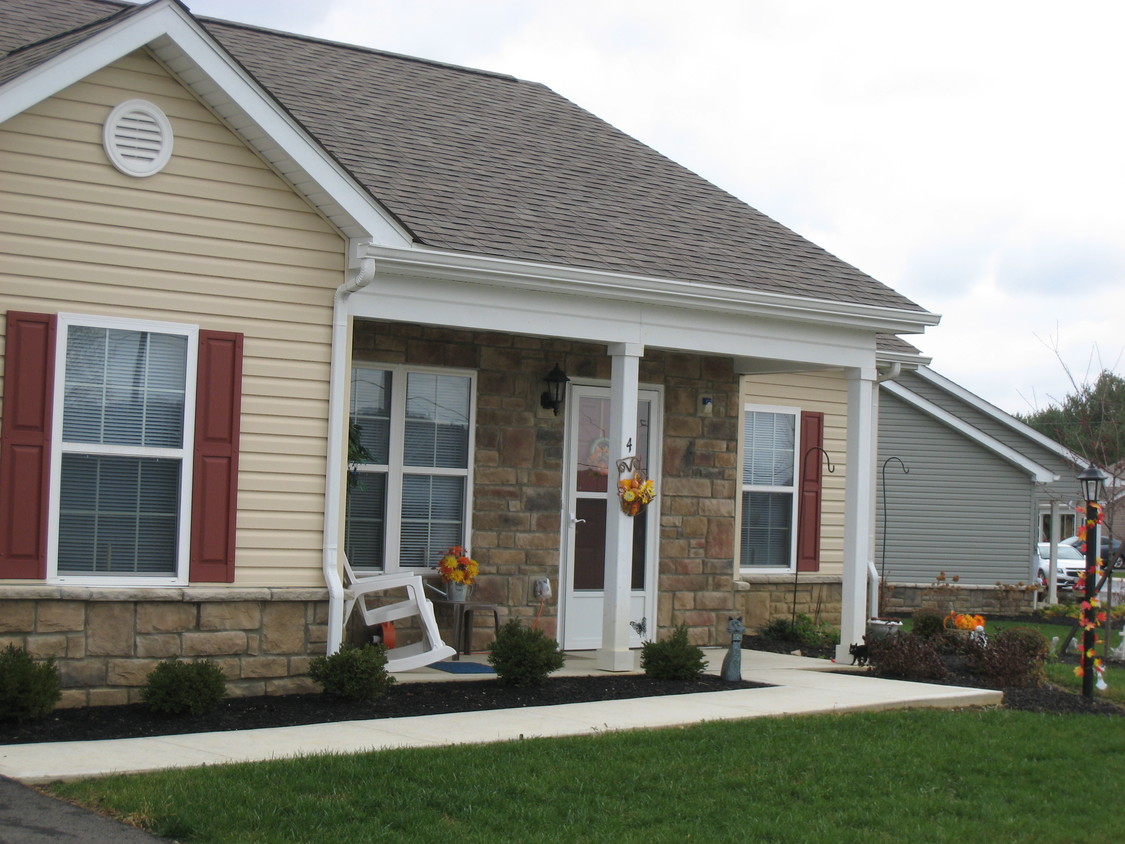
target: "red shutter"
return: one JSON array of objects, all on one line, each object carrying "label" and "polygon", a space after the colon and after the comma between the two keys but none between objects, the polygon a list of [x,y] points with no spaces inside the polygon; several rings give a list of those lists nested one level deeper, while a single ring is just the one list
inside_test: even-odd
[{"label": "red shutter", "polygon": [[243,339],[241,334],[201,330],[199,334],[199,357],[195,433],[193,489],[189,579],[193,582],[233,582],[235,573],[235,527],[236,523]]},{"label": "red shutter", "polygon": [[798,514],[797,571],[815,572],[819,570],[822,482],[824,455],[814,449],[823,447],[824,414],[817,412],[801,412],[801,436],[800,453],[801,457]]},{"label": "red shutter", "polygon": [[3,417],[0,435],[0,577],[43,579],[46,574],[46,553],[49,487],[51,424],[56,328],[56,316],[10,311],[7,316],[3,390]]}]

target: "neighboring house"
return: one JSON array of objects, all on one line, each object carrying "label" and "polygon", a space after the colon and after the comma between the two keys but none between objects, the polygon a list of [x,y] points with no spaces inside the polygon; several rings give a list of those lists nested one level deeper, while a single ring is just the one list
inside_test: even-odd
[{"label": "neighboring house", "polygon": [[[1086,464],[1080,457],[929,368],[923,367],[880,384],[878,435],[879,472],[875,548],[875,566],[895,588],[890,608],[918,607],[919,593],[945,573],[947,585],[956,576],[965,601],[976,602],[972,608],[996,607],[997,583],[1010,587],[1034,583],[1036,543],[1050,540],[1050,518],[1057,518],[1061,528],[1056,540],[1073,534],[1075,508],[1079,492],[1076,475]],[[1015,601],[1012,590],[999,590]],[[1032,596],[1024,592],[1025,604]]]},{"label": "neighboring house", "polygon": [[[879,369],[918,360],[893,334],[924,332],[938,317],[541,86],[509,77],[193,16],[173,0],[137,6],[100,0],[6,0],[0,7],[0,308],[5,313],[0,459],[0,639],[60,658],[69,705],[129,700],[160,657],[215,657],[242,694],[301,689],[309,658],[345,639],[343,554],[358,571],[430,570],[449,545],[465,544],[482,566],[478,594],[617,669],[632,663],[629,648],[684,624],[696,643],[722,643],[728,614],[767,614],[794,594],[841,620],[845,647],[863,635],[873,500],[875,390]],[[632,519],[616,505],[617,460],[637,457],[659,491],[649,511]],[[349,417],[373,456],[347,495]],[[568,377],[560,407],[540,400],[556,364]],[[532,589],[545,576],[556,596],[542,604]]]}]

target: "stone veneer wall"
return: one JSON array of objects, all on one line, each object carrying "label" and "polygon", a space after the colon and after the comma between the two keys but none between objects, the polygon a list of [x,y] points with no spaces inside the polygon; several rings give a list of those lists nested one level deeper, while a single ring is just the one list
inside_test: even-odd
[{"label": "stone veneer wall", "polygon": [[885,591],[885,612],[889,614],[908,614],[921,607],[932,607],[944,613],[952,611],[978,613],[986,615],[1018,615],[1032,612],[1035,608],[1035,590],[1011,586],[966,585],[956,584],[893,584]]},{"label": "stone veneer wall", "polygon": [[[504,333],[476,332],[376,321],[355,322],[353,356],[355,361],[462,368],[478,372],[477,419],[471,548],[482,569],[474,597],[502,604],[507,615],[529,622],[538,616],[541,629],[556,637],[560,555],[560,521],[565,411],[557,416],[538,407],[546,374],[557,362],[573,380],[609,381],[611,361],[604,346]],[[687,625],[693,643],[721,644],[728,615],[734,612],[733,558],[737,467],[738,380],[731,360],[649,350],[639,364],[641,383],[664,386],[662,477],[656,502],[660,515],[658,635],[679,624]],[[541,613],[531,589],[537,577],[550,577],[554,597]],[[703,395],[713,397],[711,416],[699,414]],[[474,642],[478,649],[488,640],[487,629],[481,626]]]},{"label": "stone veneer wall", "polygon": [[738,603],[739,610],[748,631],[759,630],[774,618],[791,619],[794,608],[794,597],[796,593],[796,612],[807,616],[817,622],[839,628],[841,619],[842,587],[840,575],[824,575],[812,573],[801,573],[795,588],[793,575],[770,575],[756,576],[751,580],[739,584]]},{"label": "stone veneer wall", "polygon": [[[748,630],[758,630],[774,618],[790,618],[793,611],[794,595],[796,591],[796,612],[804,614],[815,621],[839,628],[841,618],[842,588],[840,577],[831,575],[801,574],[795,590],[792,575],[761,576],[740,584],[736,604]],[[1017,587],[949,584],[894,584],[886,590],[884,612],[889,615],[908,615],[920,607],[933,607],[946,614],[951,611],[980,613],[987,615],[1017,615],[1031,612],[1034,608],[1034,592]]]},{"label": "stone veneer wall", "polygon": [[6,586],[0,603],[0,649],[10,644],[25,647],[36,658],[56,657],[63,685],[62,707],[121,704],[138,701],[146,676],[163,658],[180,657],[186,660],[211,658],[222,668],[228,680],[228,695],[239,696],[293,693],[320,690],[307,676],[310,657],[324,653],[327,636],[327,591],[314,589],[228,589],[206,588],[137,589],[24,586]]}]

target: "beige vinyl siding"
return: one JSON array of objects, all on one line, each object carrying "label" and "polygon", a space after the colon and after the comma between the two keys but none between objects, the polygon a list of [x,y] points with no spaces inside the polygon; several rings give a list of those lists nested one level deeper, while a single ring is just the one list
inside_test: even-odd
[{"label": "beige vinyl siding", "polygon": [[825,413],[824,446],[831,459],[836,471],[829,474],[826,465],[823,474],[820,574],[842,574],[843,565],[844,517],[844,496],[846,461],[847,386],[842,370],[826,370],[817,372],[743,376],[741,387],[741,407],[750,404],[796,407],[804,411]]},{"label": "beige vinyl siding", "polygon": [[[58,311],[180,322],[245,334],[236,586],[322,586],[321,556],[332,294],[343,279],[345,242],[339,233],[143,50],[111,65],[0,126],[0,254],[5,255],[0,282],[1,310]],[[165,170],[140,180],[113,169],[102,147],[102,122],[116,104],[139,96],[163,108],[174,129],[174,152]]]}]

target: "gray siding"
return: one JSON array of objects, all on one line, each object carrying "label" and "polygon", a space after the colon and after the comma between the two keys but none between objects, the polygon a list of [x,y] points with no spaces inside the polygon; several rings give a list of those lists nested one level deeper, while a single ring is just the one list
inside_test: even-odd
[{"label": "gray siding", "polygon": [[1010,426],[968,404],[914,373],[905,372],[896,380],[900,385],[953,414],[973,427],[1012,448],[1058,475],[1058,481],[1040,487],[1037,494],[1041,501],[1048,502],[1053,498],[1062,501],[1069,501],[1077,495],[1077,484],[1075,477],[1080,470],[1056,452],[1028,438]]},{"label": "gray siding", "polygon": [[887,528],[885,572],[889,582],[930,583],[943,571],[966,585],[1028,582],[1036,527],[1034,485],[1026,473],[959,433],[884,391],[880,396],[875,545],[874,565],[883,568],[884,504],[882,482],[884,460],[898,456],[910,470],[905,476],[895,461],[887,465]]}]

